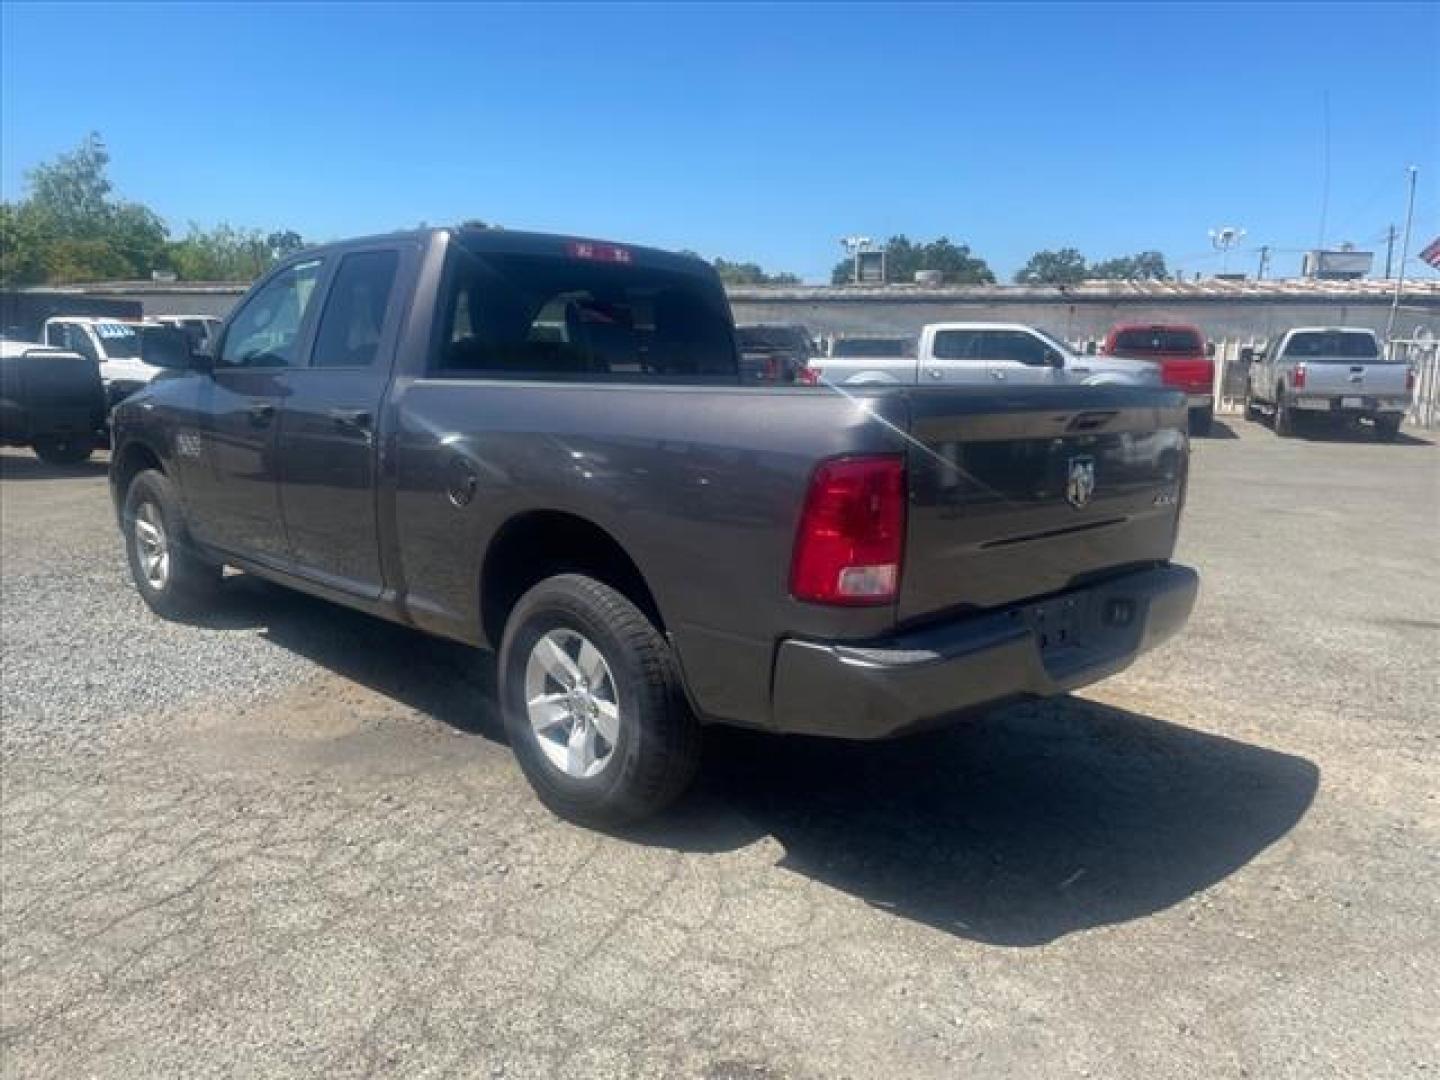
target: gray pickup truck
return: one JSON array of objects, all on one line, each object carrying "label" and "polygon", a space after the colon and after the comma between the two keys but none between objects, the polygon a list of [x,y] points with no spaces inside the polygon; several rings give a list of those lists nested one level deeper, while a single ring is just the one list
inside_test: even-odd
[{"label": "gray pickup truck", "polygon": [[195,354],[117,406],[111,487],[136,588],[153,610],[172,617],[214,601],[223,564],[431,633],[498,651],[499,701],[515,755],[541,798],[561,815],[609,825],[655,811],[684,790],[696,766],[704,723],[863,739],[895,735],[1017,697],[1060,693],[1112,674],[1183,626],[1197,593],[1196,573],[1170,562],[1185,494],[1188,453],[1183,395],[1147,387],[817,387],[743,384],[729,307],[716,274],[699,259],[617,244],[502,231],[436,230],[346,242],[293,256],[256,284],[225,321],[213,354]]}]

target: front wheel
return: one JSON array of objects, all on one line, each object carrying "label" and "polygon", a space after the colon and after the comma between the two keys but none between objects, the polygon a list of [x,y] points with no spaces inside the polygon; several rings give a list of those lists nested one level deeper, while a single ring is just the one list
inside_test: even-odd
[{"label": "front wheel", "polygon": [[1387,442],[1395,441],[1399,434],[1402,418],[1398,415],[1391,414],[1376,416],[1373,421],[1377,439]]},{"label": "front wheel", "polygon": [[33,449],[38,458],[48,464],[61,465],[74,465],[89,460],[94,448],[93,439],[86,437],[64,436],[39,436],[34,439]]},{"label": "front wheel", "polygon": [[686,701],[669,645],[647,616],[620,592],[592,578],[566,573],[542,581],[521,598],[506,623],[499,658],[501,708],[510,742],[519,764],[541,801],[560,816],[586,825],[613,827],[650,815],[668,805],[688,787],[699,763],[700,728]]},{"label": "front wheel", "polygon": [[127,556],[133,581],[143,600],[155,612],[166,618],[176,618],[194,613],[212,599],[221,579],[222,568],[201,558],[191,547],[182,516],[178,496],[169,479],[161,471],[150,469],[137,474],[127,491],[122,513],[122,521]]}]

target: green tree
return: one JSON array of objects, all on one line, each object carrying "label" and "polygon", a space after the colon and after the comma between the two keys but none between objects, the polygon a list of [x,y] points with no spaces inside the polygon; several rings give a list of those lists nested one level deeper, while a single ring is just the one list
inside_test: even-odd
[{"label": "green tree", "polygon": [[1022,284],[1068,285],[1083,281],[1087,276],[1086,260],[1078,250],[1071,248],[1064,248],[1057,251],[1044,250],[1034,253],[1025,265],[1015,276],[1015,282]]},{"label": "green tree", "polygon": [[1134,255],[1114,258],[1102,261],[1089,267],[1089,277],[1093,279],[1112,280],[1166,280],[1169,276],[1164,257],[1160,252],[1151,250],[1138,253]]},{"label": "green tree", "polygon": [[47,273],[45,259],[47,233],[41,217],[27,202],[15,203],[0,203],[0,283],[7,286],[39,284],[45,281]]},{"label": "green tree", "polygon": [[[943,236],[928,243],[916,244],[903,234],[889,238],[885,245],[886,282],[899,283],[913,282],[917,271],[937,271],[945,284],[994,284],[995,277],[985,260],[973,255],[968,245],[955,243]],[[832,284],[849,284],[853,275],[853,261],[847,258],[836,264],[832,272]]]},{"label": "green tree", "polygon": [[293,249],[284,233],[273,233],[268,236],[257,229],[234,227],[224,222],[207,231],[192,222],[185,238],[170,245],[169,260],[180,278],[187,280],[225,281],[248,281],[260,275],[279,258],[304,245],[296,233]]},{"label": "green tree", "polygon": [[723,282],[734,285],[788,285],[799,284],[800,280],[798,276],[785,272],[770,274],[755,262],[733,262],[717,257],[712,264]]}]

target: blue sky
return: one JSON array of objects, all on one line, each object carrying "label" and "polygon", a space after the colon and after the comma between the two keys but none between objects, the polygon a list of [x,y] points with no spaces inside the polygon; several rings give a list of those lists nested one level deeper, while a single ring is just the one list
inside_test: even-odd
[{"label": "blue sky", "polygon": [[[827,277],[844,233],[964,240],[1006,278],[1038,247],[1075,246],[1094,259],[1156,247],[1187,271],[1218,269],[1206,230],[1226,224],[1247,228],[1246,248],[1271,244],[1279,273],[1295,272],[1300,250],[1320,239],[1324,94],[1331,99],[1331,182],[1326,239],[1370,246],[1404,213],[1405,165],[1421,166],[1414,250],[1440,232],[1440,5],[1362,4],[1037,6],[739,6],[177,5],[91,7],[5,3],[0,84],[0,180],[6,199],[20,195],[25,171],[98,130],[110,144],[117,190],[151,205],[171,222],[289,227],[314,240],[476,216],[515,227],[595,235],[750,260],[815,279]],[[1254,254],[1236,254],[1230,269],[1254,269]]]}]

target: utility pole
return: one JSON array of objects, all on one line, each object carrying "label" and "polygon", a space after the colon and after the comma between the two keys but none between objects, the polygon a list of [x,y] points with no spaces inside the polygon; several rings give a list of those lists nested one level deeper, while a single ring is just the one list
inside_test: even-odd
[{"label": "utility pole", "polygon": [[1389,318],[1387,322],[1386,337],[1387,345],[1392,336],[1404,283],[1407,257],[1412,225],[1418,166],[1408,166],[1409,187],[1406,220],[1402,243],[1398,277]]},{"label": "utility pole", "polygon": [[1391,277],[1393,250],[1397,232],[1395,225],[1391,224],[1389,227],[1386,240],[1387,245],[1384,278],[1387,280]]},{"label": "utility pole", "polygon": [[1262,245],[1259,250],[1259,262],[1257,272],[1257,280],[1264,280],[1269,262],[1269,253],[1270,249],[1268,245]]}]

